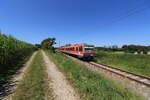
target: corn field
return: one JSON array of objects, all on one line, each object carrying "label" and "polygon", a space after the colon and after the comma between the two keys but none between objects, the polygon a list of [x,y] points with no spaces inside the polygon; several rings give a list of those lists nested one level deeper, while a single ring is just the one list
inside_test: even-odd
[{"label": "corn field", "polygon": [[9,67],[16,66],[18,64],[24,59],[32,53],[35,49],[36,48],[32,45],[22,41],[16,39],[11,36],[7,36],[3,34],[0,34],[0,69],[6,69],[3,67]]}]

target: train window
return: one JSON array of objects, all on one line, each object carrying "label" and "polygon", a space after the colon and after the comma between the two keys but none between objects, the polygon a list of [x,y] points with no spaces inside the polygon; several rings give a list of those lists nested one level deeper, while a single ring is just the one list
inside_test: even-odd
[{"label": "train window", "polygon": [[76,47],[76,51],[78,51],[78,47]]},{"label": "train window", "polygon": [[82,47],[79,47],[79,51],[82,51]]}]

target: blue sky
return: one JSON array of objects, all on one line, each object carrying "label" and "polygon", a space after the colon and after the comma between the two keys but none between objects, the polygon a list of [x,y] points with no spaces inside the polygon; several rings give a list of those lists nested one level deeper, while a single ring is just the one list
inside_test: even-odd
[{"label": "blue sky", "polygon": [[2,32],[6,34],[10,34],[18,39],[32,43],[40,43],[44,39],[48,37],[53,37],[57,38],[57,42],[61,45],[67,44],[69,43],[73,44],[78,43],[84,43],[93,44],[97,46],[101,46],[118,45],[120,46],[124,44],[131,44],[150,45],[150,0],[0,0],[0,28]]}]

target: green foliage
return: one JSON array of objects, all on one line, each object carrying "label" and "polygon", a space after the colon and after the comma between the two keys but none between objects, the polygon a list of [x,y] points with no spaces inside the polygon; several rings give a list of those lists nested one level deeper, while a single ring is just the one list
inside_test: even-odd
[{"label": "green foliage", "polygon": [[99,51],[97,51],[97,55],[96,60],[101,63],[110,65],[116,67],[121,68],[125,70],[139,74],[141,74],[146,76],[150,76],[150,63],[149,58],[150,60],[150,55],[133,54],[129,53],[125,53],[121,52],[122,53],[115,52]]},{"label": "green foliage", "polygon": [[111,51],[122,51],[122,48],[120,48],[116,45],[111,45],[113,46],[110,46],[106,47],[108,46],[100,47],[96,47],[97,51],[98,50]]},{"label": "green foliage", "polygon": [[[45,98],[45,93],[48,89],[48,86],[46,80],[47,82],[47,75],[45,74],[44,63],[41,52],[38,52],[38,53],[35,57],[32,64],[31,65],[28,70],[27,73],[26,73],[24,78],[21,83],[18,87],[14,95],[13,96],[12,100],[45,100],[46,96]],[[51,94],[50,90],[49,92],[49,96]]]},{"label": "green foliage", "polygon": [[8,36],[0,34],[0,67],[9,66],[14,65],[18,63],[22,60],[28,55],[30,55],[35,49],[36,48],[32,45],[16,39],[11,36]]},{"label": "green foliage", "polygon": [[49,49],[53,51],[54,51],[54,49],[53,45],[57,43],[55,41],[57,40],[54,38],[46,38],[48,39],[44,39],[41,43],[42,48],[45,49]]},{"label": "green foliage", "polygon": [[41,47],[41,45],[39,44],[35,44],[35,45],[39,50]]},{"label": "green foliage", "polygon": [[122,47],[123,51],[131,53],[138,52],[140,54],[142,52],[144,53],[142,54],[147,54],[148,51],[150,51],[150,48],[147,46],[133,45],[123,45]]},{"label": "green foliage", "polygon": [[111,45],[113,46],[110,46],[106,47],[108,46],[100,47],[96,47],[97,50],[110,51],[123,51],[129,53],[134,53],[136,52],[140,54],[142,53],[145,54],[149,53],[147,52],[150,51],[150,46],[146,46],[136,45],[124,45],[120,48],[116,45]]},{"label": "green foliage", "polygon": [[3,84],[8,82],[6,81],[8,80],[10,75],[14,74],[22,65],[32,53],[36,49],[35,46],[32,45],[22,41],[16,39],[11,36],[7,36],[2,34],[0,34],[0,92],[3,91],[4,87],[3,89]]},{"label": "green foliage", "polygon": [[63,55],[64,54],[58,53],[51,53],[47,51],[47,53],[53,61],[57,64],[61,71],[63,71],[74,87],[79,93],[81,97],[82,100],[142,100],[142,98],[133,93],[128,89],[118,84],[113,81],[107,79],[92,71],[88,69],[83,65],[77,63],[71,59],[68,58]]}]

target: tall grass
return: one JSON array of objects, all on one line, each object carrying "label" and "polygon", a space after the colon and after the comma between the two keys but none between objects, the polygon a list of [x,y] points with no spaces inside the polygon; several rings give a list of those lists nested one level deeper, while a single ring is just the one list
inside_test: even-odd
[{"label": "tall grass", "polygon": [[108,52],[104,51],[98,51],[97,54],[96,60],[101,63],[110,65],[116,67],[121,68],[125,70],[139,74],[145,75],[146,76],[150,76],[150,55],[145,55],[139,54],[135,55],[137,54],[123,53]]},{"label": "tall grass", "polygon": [[0,67],[2,67],[8,65],[16,64],[23,59],[25,58],[23,57],[27,57],[26,56],[31,54],[35,48],[33,45],[26,43],[22,41],[16,39],[10,36],[8,36],[0,34],[0,62],[1,66]]},{"label": "tall grass", "polygon": [[11,36],[7,36],[3,34],[0,34],[0,91],[2,90],[2,86],[1,85],[6,82],[8,81],[6,81],[8,77],[9,76],[14,73],[15,73],[18,68],[23,64],[26,58],[30,56],[35,49],[35,46],[34,46],[30,44],[16,39]]},{"label": "tall grass", "polygon": [[82,65],[79,64],[74,61],[73,60],[66,57],[63,54],[59,53],[54,54],[47,51],[46,51],[49,56],[57,65],[62,72],[64,72],[67,78],[74,87],[79,93],[81,97],[82,100],[139,100],[143,99],[139,96],[138,96],[132,92],[128,89],[121,86],[113,81],[107,79],[92,71],[88,69]]},{"label": "tall grass", "polygon": [[[25,76],[21,82],[20,83],[17,89],[16,90],[15,94],[12,96],[12,100],[45,100],[49,99],[47,100],[52,100],[53,98],[52,94],[51,92],[53,91],[49,91],[48,80],[48,79],[45,69],[46,68],[44,62],[43,57],[42,59],[42,55],[40,51],[38,51],[38,52],[29,68],[25,74]],[[49,96],[49,98],[45,97],[48,96]]]}]

